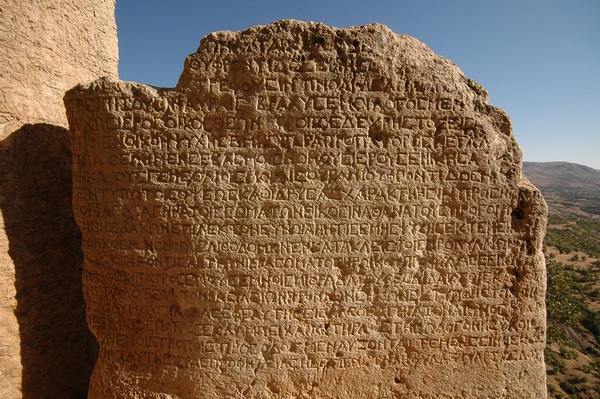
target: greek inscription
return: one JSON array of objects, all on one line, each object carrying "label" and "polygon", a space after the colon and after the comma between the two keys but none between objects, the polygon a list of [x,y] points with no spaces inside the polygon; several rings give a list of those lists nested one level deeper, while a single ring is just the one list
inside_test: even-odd
[{"label": "greek inscription", "polygon": [[[355,375],[374,380],[381,391],[364,397],[467,398],[453,387],[433,397],[427,389],[405,387],[390,376],[395,373],[416,375],[429,382],[431,369],[472,386],[475,397],[537,397],[497,391],[489,393],[464,370],[477,370],[478,375],[522,375],[511,367],[539,367],[544,346],[543,273],[540,256],[524,247],[522,238],[541,243],[536,229],[516,231],[511,216],[523,190],[515,141],[498,126],[504,115],[486,104],[481,93],[452,66],[441,60],[407,53],[398,37],[374,27],[389,45],[364,30],[336,30],[288,21],[240,34],[210,35],[187,61],[178,89],[160,91],[140,85],[101,81],[67,94],[74,158],[74,209],[82,234],[86,260],[85,287],[90,325],[101,345],[101,359],[142,371],[153,370],[191,380],[213,381],[215,374],[248,397],[263,397],[261,383],[248,389],[238,376],[254,374],[256,382],[285,370],[299,391],[310,392],[299,377],[321,384],[328,375]],[[541,215],[543,206],[532,199],[532,207]],[[381,375],[365,377],[376,365]],[[280,395],[296,397],[295,390]],[[314,392],[319,397],[340,396]],[[286,31],[286,22],[298,28]]]}]

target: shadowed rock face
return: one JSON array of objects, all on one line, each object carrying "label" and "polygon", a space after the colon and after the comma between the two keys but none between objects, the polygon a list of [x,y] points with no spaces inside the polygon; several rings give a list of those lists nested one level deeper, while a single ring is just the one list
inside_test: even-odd
[{"label": "shadowed rock face", "polygon": [[[12,298],[12,306],[3,306],[2,311],[5,330],[1,341],[7,353],[2,359],[4,382],[12,385],[3,387],[6,398],[85,398],[89,380],[98,351],[96,343],[86,324],[81,279],[83,256],[81,249],[81,234],[73,218],[71,202],[72,183],[71,178],[71,157],[68,132],[65,128],[45,124],[23,125],[0,145],[0,205],[3,217],[3,232],[6,236],[7,248],[3,248],[8,258],[3,259],[3,291],[11,294],[1,299]],[[8,272],[13,266],[14,274]]]},{"label": "shadowed rock face", "polygon": [[487,93],[452,64],[412,38],[395,34],[380,24],[344,29],[294,21],[282,21],[240,32],[216,32],[203,39],[197,53],[189,56],[177,88],[166,90],[106,79],[75,88],[65,95],[74,157],[74,212],[83,235],[84,285],[89,324],[100,343],[100,356],[91,380],[90,397],[201,398],[540,398],[545,397],[544,341],[545,337],[545,271],[541,250],[547,208],[538,191],[521,176],[521,155],[506,113],[487,104]]}]

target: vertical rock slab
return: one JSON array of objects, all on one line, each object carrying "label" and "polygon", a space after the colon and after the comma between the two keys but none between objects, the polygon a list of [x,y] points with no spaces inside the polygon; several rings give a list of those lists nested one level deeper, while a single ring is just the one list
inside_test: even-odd
[{"label": "vertical rock slab", "polygon": [[62,99],[65,91],[81,81],[93,81],[103,75],[117,77],[117,40],[114,14],[115,0],[4,1],[0,7],[0,143],[0,398],[85,398],[89,378],[97,352],[97,346],[85,322],[85,307],[81,286],[82,253],[80,232],[73,218],[71,199],[71,157],[66,115]]},{"label": "vertical rock slab", "polygon": [[90,387],[90,398],[473,398],[497,397],[521,399],[545,397],[545,268],[541,250],[547,209],[539,193],[521,174],[521,155],[506,113],[487,104],[487,93],[454,65],[411,37],[397,35],[382,25],[337,29],[314,23],[282,21],[240,32],[218,32],[203,38],[197,53],[188,56],[178,87],[167,90],[104,79],[72,89],[66,96],[74,160],[74,212],[83,235],[85,293],[89,325],[100,341],[100,353]]}]

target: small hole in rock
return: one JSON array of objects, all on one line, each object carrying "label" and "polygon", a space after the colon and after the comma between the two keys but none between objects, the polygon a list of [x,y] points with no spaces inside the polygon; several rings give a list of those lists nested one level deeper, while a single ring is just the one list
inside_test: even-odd
[{"label": "small hole in rock", "polygon": [[402,381],[399,377],[395,377],[394,380],[395,383],[398,384],[402,383]]},{"label": "small hole in rock", "polygon": [[373,144],[376,144],[383,141],[384,137],[381,131],[378,130],[371,126],[368,131],[368,135],[371,140]]},{"label": "small hole in rock", "polygon": [[535,248],[531,240],[530,239],[526,239],[526,251],[527,255],[531,255],[535,252],[534,250]]},{"label": "small hole in rock", "polygon": [[523,220],[525,215],[524,216],[524,212],[522,208],[517,208],[512,211],[511,216],[517,219],[518,220]]},{"label": "small hole in rock", "polygon": [[522,277],[520,272],[516,271],[513,274],[517,282],[521,281]]},{"label": "small hole in rock", "polygon": [[382,141],[382,137],[381,137],[377,135],[370,135],[371,140],[375,143],[378,142]]}]

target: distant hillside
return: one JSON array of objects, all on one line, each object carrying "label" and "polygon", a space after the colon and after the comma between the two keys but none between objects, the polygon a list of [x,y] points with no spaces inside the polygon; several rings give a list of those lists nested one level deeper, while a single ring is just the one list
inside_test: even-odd
[{"label": "distant hillside", "polygon": [[524,162],[523,169],[525,176],[540,189],[549,206],[550,217],[544,245],[547,268],[547,346],[545,352],[548,380],[548,399],[600,399],[600,171],[581,165],[563,162],[538,163]]},{"label": "distant hillside", "polygon": [[541,191],[549,206],[550,213],[567,217],[600,219],[600,171],[586,166],[564,162],[550,162],[546,163],[524,162],[523,169],[525,176]]}]

